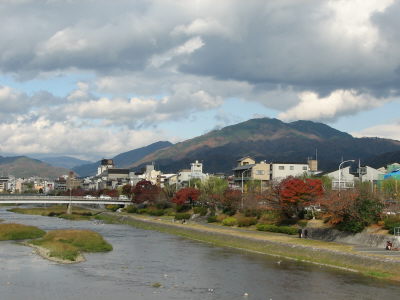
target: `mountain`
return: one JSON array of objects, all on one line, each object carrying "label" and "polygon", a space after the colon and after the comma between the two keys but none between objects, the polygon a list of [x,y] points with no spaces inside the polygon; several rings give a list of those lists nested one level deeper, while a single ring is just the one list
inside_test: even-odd
[{"label": "mountain", "polygon": [[[165,141],[160,141],[155,143],[154,143],[147,146],[119,154],[112,158],[116,167],[121,167],[119,168],[127,167],[146,156],[158,150],[168,147],[172,145],[172,143]],[[99,161],[90,164],[86,164],[74,167],[73,170],[75,172],[80,176],[84,177],[88,176],[92,176],[97,173],[97,169],[101,161]]]},{"label": "mountain", "polygon": [[270,162],[306,162],[308,157],[314,157],[317,149],[318,153],[319,169],[326,171],[337,169],[339,163],[342,159],[362,159],[387,152],[400,150],[400,141],[376,138],[354,138],[349,134],[335,129],[325,124],[308,121],[299,121],[288,123],[283,122],[277,119],[262,118],[251,120],[212,131],[204,135],[178,143],[150,154],[130,166],[137,169],[146,164],[154,161],[162,172],[175,172],[181,169],[189,167],[191,162],[196,160],[203,161],[205,172],[224,172],[229,174],[239,158],[249,155],[258,161],[263,160]]},{"label": "mountain", "polygon": [[58,156],[56,157],[44,157],[40,158],[40,160],[51,165],[56,167],[60,167],[64,168],[71,169],[74,167],[85,164],[88,164],[92,163],[91,161],[83,160],[72,157],[66,156]]},{"label": "mountain", "polygon": [[55,167],[45,163],[39,160],[33,159],[23,156],[16,156],[14,157],[0,157],[0,172],[2,176],[12,175],[16,177],[26,177],[37,176],[47,178],[56,178],[64,174],[68,174],[69,170],[65,168]]},{"label": "mountain", "polygon": [[392,152],[389,152],[369,157],[363,162],[363,165],[368,165],[375,168],[385,167],[389,164],[396,163],[400,163],[400,151],[396,151]]}]

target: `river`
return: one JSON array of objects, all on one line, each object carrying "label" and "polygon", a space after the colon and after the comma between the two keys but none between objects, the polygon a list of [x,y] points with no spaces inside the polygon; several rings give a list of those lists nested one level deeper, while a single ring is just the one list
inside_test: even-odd
[{"label": "river", "polygon": [[[166,300],[173,299],[192,300],[223,299],[268,299],[398,299],[400,292],[400,286],[381,280],[366,277],[353,273],[230,249],[215,247],[202,243],[153,231],[148,231],[125,225],[100,224],[94,221],[71,221],[55,218],[9,213],[5,207],[0,207],[0,218],[7,222],[13,222],[37,226],[45,230],[69,228],[90,229],[98,232],[113,245],[114,250],[108,253],[85,254],[87,261],[78,264],[64,265],[48,261],[34,254],[31,248],[6,241],[0,242],[0,298],[8,300],[40,300],[77,299],[94,300],[111,299],[115,300],[124,299]],[[152,285],[158,283],[162,284],[158,289]]]}]

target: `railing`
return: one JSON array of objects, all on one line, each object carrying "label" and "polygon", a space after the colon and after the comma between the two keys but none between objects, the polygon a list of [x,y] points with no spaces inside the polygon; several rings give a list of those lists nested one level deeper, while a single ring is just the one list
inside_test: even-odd
[{"label": "railing", "polygon": [[31,195],[0,195],[0,203],[8,204],[19,203],[64,203],[83,204],[87,203],[88,204],[126,204],[130,203],[130,200],[124,200],[117,198],[112,198],[108,199],[102,198],[87,198],[79,196],[63,196]]}]

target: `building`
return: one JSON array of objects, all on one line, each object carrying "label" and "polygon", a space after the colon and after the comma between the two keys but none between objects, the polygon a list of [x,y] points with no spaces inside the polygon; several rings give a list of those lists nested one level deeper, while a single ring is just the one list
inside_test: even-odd
[{"label": "building", "polygon": [[264,161],[258,163],[253,159],[248,156],[242,158],[237,161],[237,167],[233,169],[234,175],[234,184],[242,186],[246,181],[253,180],[259,180],[262,186],[266,185],[270,178],[270,165]]},{"label": "building", "polygon": [[332,188],[333,190],[354,188],[354,184],[355,176],[351,172],[350,166],[346,166],[348,167],[341,168],[340,171],[338,170],[325,174],[332,179]]},{"label": "building", "polygon": [[115,167],[114,163],[112,159],[102,159],[98,168],[97,175],[98,176],[100,175],[108,169],[111,168],[115,168]]},{"label": "building", "polygon": [[309,175],[311,172],[311,168],[316,171],[317,165],[316,161],[312,160],[309,160],[309,163],[296,163],[278,162],[270,164],[270,180],[273,181],[278,182],[288,177],[296,177],[305,175]]},{"label": "building", "polygon": [[197,160],[193,163],[191,163],[191,168],[189,169],[184,169],[179,171],[177,175],[177,183],[181,185],[190,185],[190,181],[194,179],[199,179],[202,181],[208,179],[209,175],[204,173],[203,172],[203,164]]}]

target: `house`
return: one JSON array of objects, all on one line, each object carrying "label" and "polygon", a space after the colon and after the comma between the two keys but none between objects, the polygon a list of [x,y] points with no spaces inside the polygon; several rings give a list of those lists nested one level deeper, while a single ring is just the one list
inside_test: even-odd
[{"label": "house", "polygon": [[108,169],[111,168],[115,168],[115,167],[114,163],[112,159],[102,159],[98,168],[97,175],[98,176],[99,176]]},{"label": "house", "polygon": [[305,174],[310,174],[311,170],[316,170],[317,166],[316,161],[310,159],[308,163],[303,163],[295,162],[291,163],[285,162],[275,162],[270,164],[270,180],[273,181],[278,182],[290,176],[295,177],[301,176]]},{"label": "house", "polygon": [[258,163],[253,159],[248,156],[242,158],[237,161],[237,167],[233,169],[234,175],[234,184],[242,186],[246,181],[253,180],[259,180],[262,186],[266,185],[266,184],[270,179],[270,165],[264,161]]},{"label": "house", "polygon": [[354,185],[355,175],[351,174],[350,170],[350,166],[346,166],[348,167],[341,168],[340,171],[338,170],[325,174],[332,179],[332,189],[334,190],[339,189],[343,189],[354,188]]}]

